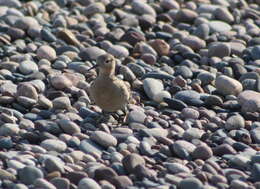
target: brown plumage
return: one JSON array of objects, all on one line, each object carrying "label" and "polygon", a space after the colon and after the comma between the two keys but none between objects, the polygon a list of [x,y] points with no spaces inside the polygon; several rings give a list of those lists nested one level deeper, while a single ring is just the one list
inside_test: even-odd
[{"label": "brown plumage", "polygon": [[130,97],[130,93],[129,89],[126,84],[115,76],[115,68],[116,64],[115,59],[111,54],[106,54],[99,56],[97,59],[97,67],[99,68],[99,72],[97,77],[93,82],[90,87],[90,95],[93,100],[94,100],[95,104],[99,106],[103,111],[110,112],[114,112],[120,109],[124,109],[128,102]]}]

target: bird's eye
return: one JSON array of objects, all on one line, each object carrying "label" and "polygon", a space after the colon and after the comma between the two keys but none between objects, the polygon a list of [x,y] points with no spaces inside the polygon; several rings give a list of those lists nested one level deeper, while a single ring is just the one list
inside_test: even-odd
[{"label": "bird's eye", "polygon": [[106,63],[110,63],[110,59],[108,59],[104,62]]}]

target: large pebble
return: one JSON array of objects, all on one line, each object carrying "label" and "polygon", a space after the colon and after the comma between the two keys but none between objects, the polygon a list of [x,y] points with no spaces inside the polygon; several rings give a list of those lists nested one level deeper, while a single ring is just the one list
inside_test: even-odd
[{"label": "large pebble", "polygon": [[92,3],[84,9],[84,15],[89,16],[99,13],[104,13],[106,10],[104,4],[100,2],[96,2],[98,3]]},{"label": "large pebble", "polygon": [[18,125],[10,123],[7,123],[3,124],[0,128],[0,136],[13,136],[17,135],[20,129],[19,129]]},{"label": "large pebble", "polygon": [[32,84],[28,83],[20,83],[17,88],[17,92],[16,95],[18,96],[22,96],[37,100],[38,98],[38,93],[34,86]]},{"label": "large pebble", "polygon": [[88,47],[82,50],[79,54],[80,58],[82,58],[84,60],[96,60],[98,56],[103,55],[101,54],[106,54],[106,50],[105,52],[104,50],[94,46],[92,47]]},{"label": "large pebble", "polygon": [[145,122],[146,114],[145,116],[144,112],[138,110],[134,110],[130,112],[127,117],[127,122],[130,123],[143,123]]},{"label": "large pebble", "polygon": [[78,133],[80,133],[81,130],[79,126],[75,123],[69,120],[65,119],[62,119],[58,121],[58,123],[60,126],[63,131],[64,129],[64,132],[72,135]]},{"label": "large pebble", "polygon": [[186,22],[191,23],[197,18],[198,14],[194,11],[187,9],[180,9],[177,13],[175,17],[175,19],[179,22]]},{"label": "large pebble", "polygon": [[18,176],[22,183],[29,185],[34,183],[36,179],[41,178],[45,177],[44,176],[43,173],[39,168],[32,166],[27,166],[22,169],[18,170]]},{"label": "large pebble", "polygon": [[203,184],[202,183],[199,179],[195,178],[186,178],[182,180],[179,184],[179,188],[182,189],[188,189],[192,188],[195,189],[199,189],[203,188]]},{"label": "large pebble", "polygon": [[209,25],[211,32],[217,32],[221,33],[230,31],[232,28],[229,24],[222,21],[211,21],[210,20]]},{"label": "large pebble", "polygon": [[54,99],[53,102],[53,108],[58,109],[67,109],[71,107],[70,99],[67,97],[58,97]]},{"label": "large pebble", "polygon": [[40,146],[49,151],[51,151],[62,152],[66,150],[67,146],[65,143],[60,140],[54,139],[47,139],[43,141],[42,141],[40,145]]},{"label": "large pebble", "polygon": [[249,90],[246,90],[239,94],[238,99],[239,104],[241,105],[243,113],[244,112],[259,112],[260,110],[260,94],[257,92]]},{"label": "large pebble", "polygon": [[238,81],[230,77],[224,75],[220,75],[222,76],[217,77],[215,83],[216,87],[218,91],[219,92],[224,95],[238,95],[243,89],[242,84]]},{"label": "large pebble", "polygon": [[132,8],[133,12],[134,12],[141,15],[143,14],[147,14],[155,17],[156,15],[156,13],[154,9],[148,4],[141,1],[135,0],[134,0],[131,5],[132,5]]},{"label": "large pebble", "polygon": [[218,42],[219,43],[212,44],[209,46],[208,53],[209,57],[217,57],[222,58],[226,56],[229,56],[231,52],[231,49],[230,44],[226,43],[222,43]]},{"label": "large pebble", "polygon": [[162,81],[157,79],[150,78],[146,78],[143,82],[143,84],[144,90],[146,94],[150,99],[154,100],[156,95],[157,94],[161,92],[162,90],[163,92],[164,87]]},{"label": "large pebble", "polygon": [[245,127],[245,121],[243,117],[239,115],[236,115],[229,117],[226,122],[225,125],[225,129],[230,130],[237,130],[241,129]]},{"label": "large pebble", "polygon": [[215,17],[219,20],[221,20],[228,23],[232,23],[234,21],[234,17],[233,16],[229,11],[228,9],[224,8],[220,7],[222,8],[217,8],[214,12]]},{"label": "large pebble", "polygon": [[37,49],[37,57],[40,59],[46,59],[50,61],[52,61],[56,59],[56,51],[51,47],[47,45],[42,45],[41,47]]},{"label": "large pebble", "polygon": [[78,184],[78,189],[101,189],[100,185],[94,180],[90,178],[83,178],[83,180],[82,178]]},{"label": "large pebble", "polygon": [[28,75],[26,74],[30,74],[34,72],[38,71],[38,67],[36,63],[32,61],[27,60],[29,61],[24,61],[20,63],[19,67],[19,71],[23,74]]},{"label": "large pebble", "polygon": [[56,76],[51,77],[50,81],[52,85],[55,89],[62,90],[68,88],[70,88],[72,85],[71,79],[70,81],[66,76],[62,75],[58,75]]},{"label": "large pebble", "polygon": [[184,38],[183,37],[182,43],[188,46],[192,49],[196,51],[198,50],[206,47],[206,42],[198,37],[196,36],[190,35],[188,36]]},{"label": "large pebble", "polygon": [[141,156],[137,154],[133,153],[131,154],[130,154],[124,157],[122,161],[122,163],[125,169],[128,173],[133,173],[136,166],[139,165],[145,165],[145,161],[142,156]]},{"label": "large pebble", "polygon": [[108,54],[109,53],[115,56],[115,57],[121,59],[119,58],[124,58],[128,56],[129,54],[128,50],[124,47],[119,45],[115,45],[111,46],[108,50]]},{"label": "large pebble", "polygon": [[92,140],[98,144],[100,144],[100,145],[105,147],[106,148],[112,146],[116,146],[117,144],[117,139],[113,136],[103,131],[94,131],[91,135],[91,140]]}]

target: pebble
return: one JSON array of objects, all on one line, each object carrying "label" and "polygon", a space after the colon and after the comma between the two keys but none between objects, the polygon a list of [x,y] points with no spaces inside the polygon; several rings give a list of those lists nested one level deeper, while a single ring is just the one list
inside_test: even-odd
[{"label": "pebble", "polygon": [[82,178],[78,184],[78,189],[87,189],[85,188],[94,189],[101,189],[100,185],[94,180],[90,178],[83,178],[83,180]]},{"label": "pebble", "polygon": [[191,187],[195,189],[199,189],[203,188],[203,184],[202,183],[199,179],[195,178],[186,178],[182,180],[179,184],[179,188],[182,189],[186,189],[191,188]]},{"label": "pebble", "polygon": [[47,45],[45,45],[41,46],[41,47],[37,49],[37,56],[40,60],[42,59],[46,59],[50,61],[52,61],[56,59],[56,51],[51,47]]},{"label": "pebble", "polygon": [[224,95],[237,95],[241,93],[243,89],[242,84],[238,81],[234,79],[224,75],[220,75],[222,76],[217,77],[215,83],[216,87],[218,91],[219,92]]},{"label": "pebble", "polygon": [[96,131],[94,132],[93,132],[90,138],[95,142],[106,148],[110,147],[111,146],[116,146],[117,144],[117,139],[113,136],[105,132],[101,131]]},{"label": "pebble", "polygon": [[245,127],[245,121],[243,117],[239,115],[235,115],[230,117],[229,117],[226,122],[225,125],[225,129],[230,130],[238,130]]},{"label": "pebble", "polygon": [[50,82],[55,89],[61,90],[72,87],[72,83],[71,80],[69,80],[66,76],[62,75],[59,75],[51,77]]},{"label": "pebble", "polygon": [[222,21],[210,21],[209,23],[210,31],[212,32],[216,32],[221,33],[230,31],[232,29],[230,25],[229,24]]},{"label": "pebble", "polygon": [[36,179],[40,179],[44,177],[43,173],[39,168],[32,166],[27,166],[19,170],[18,171],[18,176],[22,183],[26,184],[27,185],[33,184],[34,183]]},{"label": "pebble", "polygon": [[20,63],[19,68],[19,69],[21,73],[26,75],[29,74],[33,73],[34,72],[38,71],[38,67],[37,64],[32,61],[24,61]]},{"label": "pebble", "polygon": [[231,47],[230,44],[226,43],[217,43],[210,45],[208,51],[209,58],[210,57],[217,57],[222,58],[230,55],[231,51]]},{"label": "pebble", "polygon": [[67,146],[65,143],[59,140],[55,139],[47,139],[43,141],[42,141],[40,145],[40,146],[49,151],[51,151],[62,152],[66,150]]},{"label": "pebble", "polygon": [[203,145],[196,146],[196,148],[192,153],[192,157],[195,159],[199,159],[206,160],[212,157],[213,156],[213,152],[211,148],[207,145],[205,144],[201,144]]},{"label": "pebble", "polygon": [[134,153],[130,154],[124,157],[122,161],[122,163],[124,167],[125,170],[129,173],[133,173],[135,168],[137,167],[135,166],[141,165],[145,165],[145,161],[142,156],[141,156],[137,154]]},{"label": "pebble", "polygon": [[58,109],[67,109],[71,107],[71,105],[70,101],[68,97],[58,97],[54,99],[52,103],[53,103],[53,108]]},{"label": "pebble", "polygon": [[260,105],[260,99],[259,101],[260,96],[257,92],[249,90],[244,90],[246,91],[241,92],[238,97],[238,101],[242,108],[242,111],[247,112],[255,112],[259,111]]}]

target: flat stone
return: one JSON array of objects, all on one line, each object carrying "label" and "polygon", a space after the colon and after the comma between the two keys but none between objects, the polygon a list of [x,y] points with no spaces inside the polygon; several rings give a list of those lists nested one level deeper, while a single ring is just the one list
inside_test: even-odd
[{"label": "flat stone", "polygon": [[78,133],[82,132],[81,131],[80,127],[75,123],[69,120],[65,119],[62,119],[58,121],[58,123],[62,130],[66,133],[72,135]]},{"label": "flat stone", "polygon": [[226,122],[225,125],[225,129],[230,130],[237,130],[241,129],[245,127],[245,121],[243,117],[239,115],[236,115],[229,117]]},{"label": "flat stone", "polygon": [[36,63],[32,61],[26,60],[28,61],[24,61],[20,63],[19,68],[19,69],[21,73],[26,75],[29,74],[33,73],[34,72],[38,71],[38,67]]},{"label": "flat stone", "polygon": [[211,44],[208,49],[208,53],[209,57],[217,57],[222,58],[230,55],[231,51],[231,47],[229,43],[224,43],[216,42],[218,43]]},{"label": "flat stone", "polygon": [[211,32],[217,32],[221,33],[230,31],[232,28],[229,24],[222,21],[211,21],[210,20],[209,25]]},{"label": "flat stone", "polygon": [[246,90],[242,92],[241,92],[238,97],[238,101],[242,108],[242,111],[245,112],[259,112],[260,110],[260,94],[257,92],[250,90]]}]

